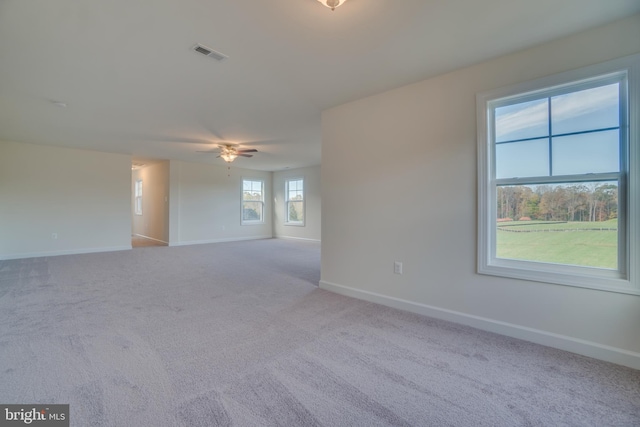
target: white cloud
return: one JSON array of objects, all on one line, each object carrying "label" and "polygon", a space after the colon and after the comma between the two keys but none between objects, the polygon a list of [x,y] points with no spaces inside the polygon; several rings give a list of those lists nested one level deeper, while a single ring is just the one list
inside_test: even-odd
[{"label": "white cloud", "polygon": [[[540,134],[548,124],[548,109],[547,98],[499,108],[496,111],[496,139],[501,140],[519,138],[537,129],[535,136],[544,136]],[[554,120],[562,121],[571,118],[582,117],[598,111],[604,111],[618,105],[618,84],[614,84],[553,97],[552,105]],[[528,135],[524,138],[535,135]]]}]

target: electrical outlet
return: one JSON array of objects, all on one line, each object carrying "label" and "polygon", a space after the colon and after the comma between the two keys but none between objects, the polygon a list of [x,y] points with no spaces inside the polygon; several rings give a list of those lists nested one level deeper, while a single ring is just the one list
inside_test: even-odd
[{"label": "electrical outlet", "polygon": [[394,264],[394,274],[403,274],[403,263],[398,261],[395,261]]}]

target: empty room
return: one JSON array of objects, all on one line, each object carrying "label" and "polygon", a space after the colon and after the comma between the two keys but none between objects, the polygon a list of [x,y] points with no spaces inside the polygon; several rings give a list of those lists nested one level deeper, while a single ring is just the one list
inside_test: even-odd
[{"label": "empty room", "polygon": [[636,0],[282,0],[186,1],[4,0],[0,2],[0,425],[140,426],[639,426],[640,416],[640,3]]}]

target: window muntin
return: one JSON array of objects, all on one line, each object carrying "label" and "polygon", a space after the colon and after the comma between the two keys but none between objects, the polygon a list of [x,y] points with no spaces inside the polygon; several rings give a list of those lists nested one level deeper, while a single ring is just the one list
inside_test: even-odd
[{"label": "window muntin", "polygon": [[[637,218],[640,208],[636,187],[640,184],[640,177],[636,170],[640,164],[637,127],[640,121],[632,114],[638,107],[638,90],[628,80],[640,78],[640,57],[632,57],[478,95],[479,188],[478,273],[630,293],[640,294],[638,251],[640,247],[640,225]],[[510,193],[528,194],[508,208],[507,214],[501,198]],[[547,191],[544,204],[558,202],[554,208],[542,206],[549,212],[546,219],[541,217],[540,206],[543,190]],[[538,200],[529,199],[535,192]]]},{"label": "window muntin", "polygon": [[495,130],[493,143],[495,152],[496,178],[534,177],[615,172],[620,171],[620,147],[622,143],[620,131],[620,104],[625,98],[620,95],[621,82],[609,83],[604,82],[600,86],[564,93],[571,88],[564,88],[560,95],[546,94],[539,99],[523,101],[506,99],[491,103],[490,119]]},{"label": "window muntin", "polygon": [[134,211],[136,215],[142,215],[142,196],[143,182],[141,179],[135,181],[134,192]]},{"label": "window muntin", "polygon": [[264,222],[264,181],[258,180],[243,179],[242,200],[242,224],[256,224]]},{"label": "window muntin", "polygon": [[305,217],[305,206],[304,183],[304,178],[296,178],[294,179],[287,179],[285,186],[285,201],[286,219],[285,223],[289,225],[304,225]]}]

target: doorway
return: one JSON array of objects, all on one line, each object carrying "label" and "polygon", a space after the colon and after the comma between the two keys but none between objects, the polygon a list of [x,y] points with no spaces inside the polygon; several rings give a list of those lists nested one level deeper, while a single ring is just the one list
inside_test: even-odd
[{"label": "doorway", "polygon": [[169,232],[169,162],[164,160],[134,159],[132,163],[132,180],[131,184],[132,194],[132,248],[156,246],[168,246]]}]

